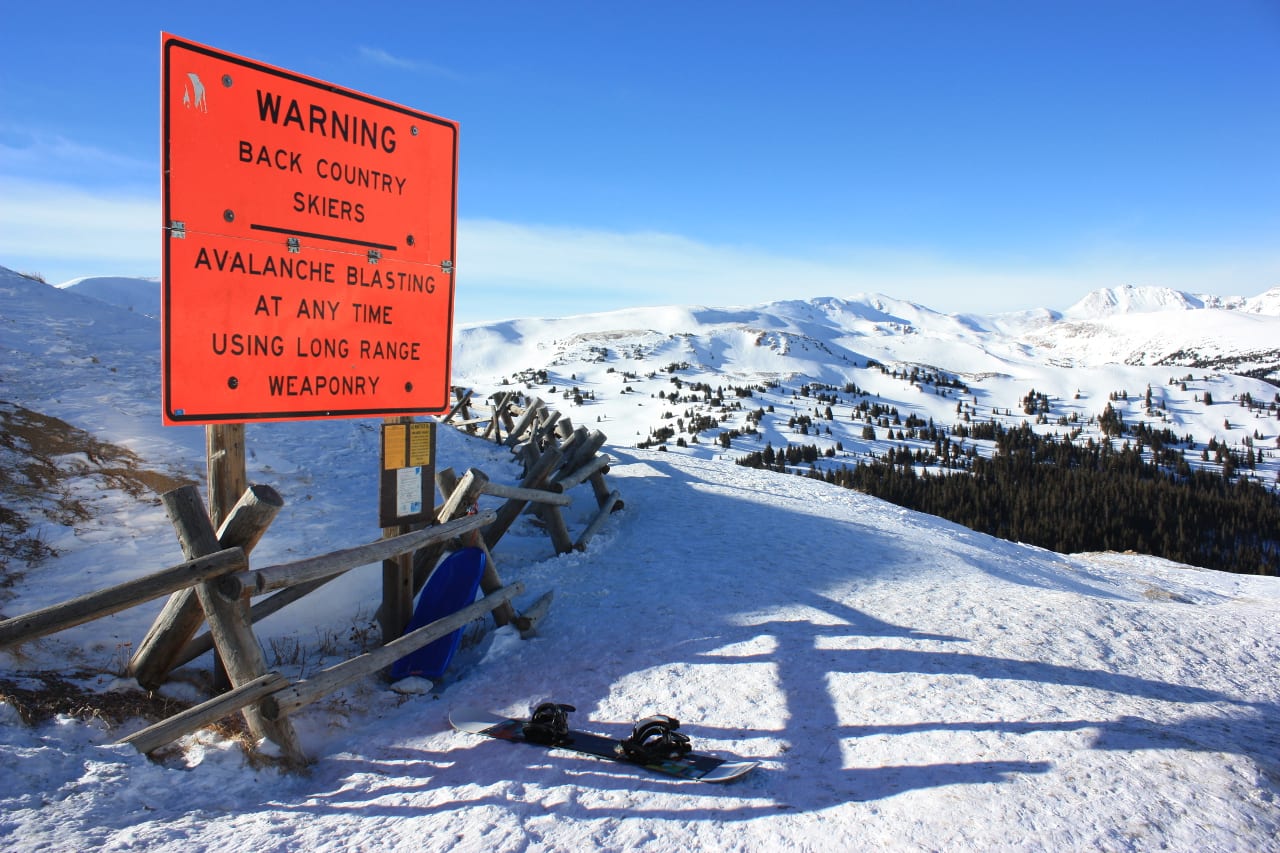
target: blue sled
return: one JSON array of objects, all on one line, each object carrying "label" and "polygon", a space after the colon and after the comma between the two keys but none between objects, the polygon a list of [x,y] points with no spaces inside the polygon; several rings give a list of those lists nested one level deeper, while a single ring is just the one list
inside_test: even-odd
[{"label": "blue sled", "polygon": [[[473,547],[460,550],[452,554],[434,569],[421,592],[412,619],[404,631],[407,633],[450,615],[474,602],[486,562],[486,555],[482,549]],[[391,667],[392,681],[412,676],[434,679],[442,677],[457,650],[464,630],[460,628],[397,660]]]}]

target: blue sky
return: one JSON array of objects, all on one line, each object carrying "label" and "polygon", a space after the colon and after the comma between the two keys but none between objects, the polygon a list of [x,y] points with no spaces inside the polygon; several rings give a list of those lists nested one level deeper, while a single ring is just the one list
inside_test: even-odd
[{"label": "blue sky", "polygon": [[1205,293],[1252,295],[1280,284],[1280,4],[1277,0],[989,2],[485,3],[299,3],[9,3],[0,35],[0,264],[58,282],[85,275],[158,275],[160,267],[159,91],[162,30],[455,120],[461,123],[457,321],[564,315],[650,304],[744,305],[780,299],[881,292],[953,313],[1066,307],[1097,287],[1155,285]]}]

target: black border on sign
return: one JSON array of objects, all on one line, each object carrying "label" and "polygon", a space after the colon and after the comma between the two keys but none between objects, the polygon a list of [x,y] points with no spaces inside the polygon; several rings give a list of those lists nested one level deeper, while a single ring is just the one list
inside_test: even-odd
[{"label": "black border on sign", "polygon": [[[166,418],[176,423],[238,423],[250,421],[285,421],[302,419],[356,417],[381,417],[440,414],[450,409],[452,342],[456,272],[458,157],[458,128],[454,122],[359,92],[232,54],[170,34],[163,34],[162,53],[162,129],[161,150],[162,178],[162,304],[161,309],[164,361],[162,399]],[[211,57],[236,65],[448,128],[452,134],[451,217],[452,221],[450,255],[455,264],[450,276],[448,304],[448,339],[445,353],[442,398],[438,404],[390,409],[319,409],[307,411],[253,412],[218,414],[194,414],[186,411],[180,416],[169,410],[171,370],[168,360],[170,352],[169,308],[171,269],[169,225],[173,221],[170,208],[170,82],[170,50],[179,48]]]}]

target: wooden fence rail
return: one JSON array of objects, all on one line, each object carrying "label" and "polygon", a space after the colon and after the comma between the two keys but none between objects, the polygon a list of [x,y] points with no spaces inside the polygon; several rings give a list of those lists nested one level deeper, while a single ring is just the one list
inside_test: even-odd
[{"label": "wooden fence rail", "polygon": [[227,548],[106,589],[85,594],[62,603],[0,622],[0,648],[6,648],[100,618],[231,572],[242,571],[249,566],[243,548]]},{"label": "wooden fence rail", "polygon": [[488,595],[472,604],[373,650],[326,669],[307,679],[274,692],[262,701],[262,713],[269,719],[278,720],[362,677],[389,666],[397,660],[489,613],[524,592],[524,585],[517,582]]},{"label": "wooden fence rail", "polygon": [[226,576],[219,581],[219,591],[228,598],[235,598],[247,593],[255,595],[333,576],[367,564],[375,563],[437,543],[444,542],[491,523],[496,517],[495,513],[487,511],[395,537],[290,563],[277,565]]}]

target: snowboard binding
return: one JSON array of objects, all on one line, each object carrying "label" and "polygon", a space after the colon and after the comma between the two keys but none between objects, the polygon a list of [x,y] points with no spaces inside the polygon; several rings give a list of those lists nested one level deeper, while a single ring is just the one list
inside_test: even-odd
[{"label": "snowboard binding", "polygon": [[616,749],[618,756],[642,764],[650,764],[682,757],[691,751],[690,737],[676,731],[679,727],[679,720],[666,715],[656,715],[642,720],[636,723],[632,735],[619,743]]},{"label": "snowboard binding", "polygon": [[523,735],[526,740],[545,745],[553,745],[565,743],[570,740],[567,714],[576,710],[574,706],[549,702],[543,702],[535,708],[529,721],[524,724]]}]

